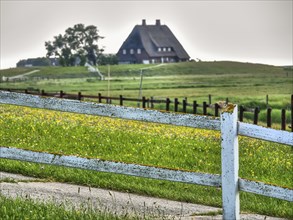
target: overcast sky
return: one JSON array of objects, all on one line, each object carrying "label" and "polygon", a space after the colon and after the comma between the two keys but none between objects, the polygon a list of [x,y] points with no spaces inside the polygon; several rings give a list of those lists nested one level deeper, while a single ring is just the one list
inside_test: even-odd
[{"label": "overcast sky", "polygon": [[108,0],[104,1],[97,0],[87,1],[59,1],[55,0],[29,1],[1,0],[1,6],[1,68],[14,67],[20,59],[39,57],[45,56],[46,52],[44,45],[45,41],[53,40],[53,36],[64,33],[65,29],[79,23],[97,26],[100,35],[106,37],[99,42],[99,46],[105,46],[105,53],[116,53],[135,25],[141,23],[142,19],[146,19],[147,24],[154,24],[156,19],[160,19],[162,24],[167,24],[193,60],[198,58],[204,61],[225,60],[270,64],[275,65],[293,65],[292,38],[293,19],[292,15],[293,7],[293,0],[264,0],[258,1],[246,0],[224,1],[220,0],[210,1],[191,0],[187,1],[179,0],[159,1],[155,0],[141,1]]}]

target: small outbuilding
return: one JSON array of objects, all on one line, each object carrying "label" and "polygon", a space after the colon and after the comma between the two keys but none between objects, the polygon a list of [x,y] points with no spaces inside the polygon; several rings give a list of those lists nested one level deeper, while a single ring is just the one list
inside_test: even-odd
[{"label": "small outbuilding", "polygon": [[189,56],[181,44],[170,30],[167,25],[161,25],[160,20],[156,20],[155,25],[147,25],[144,18],[141,25],[136,25],[128,37],[124,42],[120,48],[117,54],[118,59],[120,64],[127,64],[142,63],[146,64],[153,63],[161,63],[180,62],[189,61],[190,57]]}]

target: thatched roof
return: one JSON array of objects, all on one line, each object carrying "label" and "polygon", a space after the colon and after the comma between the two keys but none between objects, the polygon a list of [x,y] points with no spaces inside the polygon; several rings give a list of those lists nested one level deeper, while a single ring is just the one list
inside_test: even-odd
[{"label": "thatched roof", "polygon": [[[167,25],[161,25],[160,20],[156,20],[156,25],[147,25],[144,19],[141,25],[136,25],[126,40],[125,40],[118,53],[123,49],[127,49],[144,48],[148,56],[153,58],[156,57],[177,57],[181,60],[187,60],[190,58],[186,51],[174,35]],[[158,50],[158,48],[165,49],[164,53]]]}]

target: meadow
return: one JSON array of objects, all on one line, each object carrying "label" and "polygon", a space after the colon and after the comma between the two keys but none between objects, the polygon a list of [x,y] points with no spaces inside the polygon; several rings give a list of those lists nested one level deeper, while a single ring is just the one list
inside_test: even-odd
[{"label": "meadow", "polygon": [[75,93],[80,92],[87,94],[95,95],[100,92],[104,95],[132,97],[137,98],[139,94],[140,81],[141,77],[141,69],[143,76],[143,96],[147,97],[182,98],[186,97],[190,100],[197,100],[198,102],[207,101],[208,94],[211,94],[213,98],[212,103],[228,98],[232,102],[238,104],[246,105],[250,107],[260,106],[264,106],[266,102],[266,95],[269,95],[269,105],[274,108],[287,107],[290,103],[290,96],[293,91],[293,73],[292,69],[266,65],[223,61],[221,62],[195,62],[166,64],[157,66],[152,64],[148,65],[137,64],[135,65],[122,65],[100,66],[99,69],[106,76],[106,81],[100,81],[94,73],[89,73],[85,67],[57,67],[17,68],[0,70],[0,78],[18,75],[38,68],[40,71],[28,76],[26,81],[7,82],[1,81],[1,88],[43,89],[48,92],[58,92],[62,90],[68,93]]},{"label": "meadow", "polygon": [[[273,128],[281,129],[281,108],[286,110],[287,124],[290,124],[291,118],[290,114],[291,96],[293,93],[293,72],[291,67],[281,67],[259,64],[224,61],[213,62],[199,62],[177,63],[160,65],[148,64],[99,66],[100,71],[106,77],[106,81],[100,81],[95,73],[91,73],[87,71],[86,67],[42,67],[16,68],[0,70],[0,81],[4,77],[14,76],[31,71],[36,69],[41,70],[28,76],[27,80],[10,82],[2,81],[0,87],[14,89],[43,90],[56,93],[62,90],[67,93],[77,94],[79,92],[86,95],[96,95],[100,93],[104,96],[118,97],[122,95],[127,98],[136,98],[140,97],[140,89],[141,72],[143,76],[142,85],[142,95],[147,98],[162,99],[170,98],[173,101],[176,97],[180,101],[185,98],[191,103],[196,100],[199,105],[204,102],[208,102],[208,94],[212,97],[211,103],[228,100],[230,102],[250,108],[260,107],[259,121],[262,125],[266,125],[266,108],[271,106],[272,110]],[[253,114],[248,112],[243,115],[246,122],[252,122],[253,118]],[[125,105],[136,107],[137,103],[131,102],[124,102]],[[165,105],[156,104],[155,109],[165,109]],[[200,107],[198,114],[203,113]],[[189,107],[189,113],[193,109]],[[290,130],[288,126],[286,130]]]},{"label": "meadow", "polygon": [[[26,149],[92,158],[96,158],[157,166],[208,173],[220,174],[220,132],[133,121],[67,113],[4,105],[0,105],[0,142],[2,146],[8,146]],[[273,109],[274,117],[278,119],[280,108],[289,109],[291,95],[293,91],[293,76],[292,69],[258,64],[252,64],[233,62],[191,62],[187,63],[168,64],[160,66],[150,65],[130,65],[100,66],[100,71],[107,77],[110,71],[110,79],[103,81],[98,80],[96,75],[87,71],[85,67],[37,67],[40,71],[28,76],[27,81],[1,82],[1,88],[43,89],[48,92],[58,92],[62,90],[69,93],[98,94],[116,96],[120,95],[137,98],[139,93],[140,74],[143,67],[143,96],[150,97],[188,98],[188,100],[207,101],[208,94],[212,94],[212,103],[229,98],[230,102],[244,105],[249,107],[266,106],[266,95],[269,95],[269,104]],[[0,159],[0,170],[43,178],[49,181],[67,182],[123,191],[189,202],[221,207],[221,189],[210,187],[133,177],[122,175],[90,171]],[[239,137],[240,159],[240,177],[293,188],[292,174],[293,160],[292,147],[243,137]],[[262,196],[241,192],[240,196],[241,206],[241,212],[252,212],[266,215],[293,218],[292,203]],[[0,70],[0,78],[18,75],[33,70],[32,68],[15,68],[17,69]],[[262,111],[259,118],[264,117]]]}]

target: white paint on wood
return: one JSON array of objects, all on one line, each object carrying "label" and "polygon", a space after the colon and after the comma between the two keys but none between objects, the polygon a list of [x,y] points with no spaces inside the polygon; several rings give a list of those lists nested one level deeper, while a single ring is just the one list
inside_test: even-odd
[{"label": "white paint on wood", "polygon": [[238,139],[237,132],[238,134],[237,117],[237,106],[230,106],[221,113],[221,145],[222,149],[221,153],[222,175],[222,192],[223,214],[223,219],[240,219],[240,204],[239,200],[238,179],[239,162],[238,147]]},{"label": "white paint on wood", "polygon": [[166,168],[153,167],[149,166],[135,164],[131,164],[120,162],[108,161],[97,159],[90,159],[73,156],[58,155],[49,153],[37,152],[15,148],[1,147],[0,150],[0,158],[25,161],[39,163],[62,166],[91,170],[129,175],[143,177],[165,180],[187,183],[189,183],[210,186],[215,186],[220,187],[221,183],[220,175],[192,172],[180,170],[173,170]]},{"label": "white paint on wood", "polygon": [[222,185],[223,211],[223,215],[224,219],[239,219],[239,188],[244,191],[281,199],[293,202],[293,190],[238,178],[238,171],[239,167],[238,160],[238,134],[246,136],[279,143],[293,146],[293,133],[285,131],[281,131],[240,122],[237,122],[237,106],[230,106],[221,113],[221,121],[210,117],[185,114],[169,113],[152,110],[140,109],[101,104],[54,98],[44,98],[38,96],[0,91],[0,104],[10,104],[30,107],[47,109],[77,113],[104,116],[174,125],[215,130],[221,130],[222,144],[222,177],[218,175],[192,172],[147,166],[135,164],[128,164],[121,162],[106,161],[98,159],[89,159],[73,156],[57,155],[40,152],[36,152],[14,148],[0,147],[0,158],[3,158],[70,167],[99,171],[116,173],[151,178],[218,187]]},{"label": "white paint on wood", "polygon": [[253,193],[270,197],[276,198],[293,202],[293,190],[288,188],[284,188],[277,186],[267,184],[260,182],[255,182],[250,180],[240,179],[239,180],[239,187],[241,191],[243,191]]},{"label": "white paint on wood", "polygon": [[293,132],[271,129],[272,128],[267,128],[251,124],[240,122],[239,123],[239,134],[241,135],[259,139],[270,141],[288,145],[293,146]]},{"label": "white paint on wood", "polygon": [[220,130],[220,121],[211,117],[205,116],[197,116],[190,114],[168,113],[155,110],[144,109],[127,107],[110,105],[108,104],[100,104],[89,102],[83,102],[75,100],[70,100],[55,98],[46,98],[33,95],[23,94],[10,92],[0,91],[0,103],[5,104],[10,104],[38,108],[62,111],[77,113],[103,116],[142,121],[183,126],[215,130]]}]

